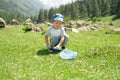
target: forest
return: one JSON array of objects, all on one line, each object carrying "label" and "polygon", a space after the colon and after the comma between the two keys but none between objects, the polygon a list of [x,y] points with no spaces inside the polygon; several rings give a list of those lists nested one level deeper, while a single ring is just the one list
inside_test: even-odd
[{"label": "forest", "polygon": [[85,19],[89,18],[91,19],[95,17],[102,17],[112,15],[116,15],[116,18],[119,18],[120,16],[120,0],[77,0],[77,1],[66,5],[62,5],[58,8],[51,8],[48,10],[40,10],[38,17],[37,22],[43,22],[47,20],[50,20],[52,15],[53,14],[57,12],[58,12],[64,15],[65,16],[65,20],[67,21],[72,20]]},{"label": "forest", "polygon": [[4,18],[7,23],[7,24],[11,24],[11,20],[14,19],[16,19],[21,22],[25,22],[23,21],[28,18],[28,17],[32,19],[34,22],[41,23],[46,21],[50,21],[51,17],[54,13],[60,13],[64,15],[65,19],[65,21],[73,20],[84,19],[89,19],[87,18],[91,19],[95,17],[98,17],[96,18],[112,15],[116,15],[115,19],[116,18],[119,18],[120,16],[120,0],[77,0],[77,1],[64,5],[62,5],[58,8],[53,7],[49,9],[41,9],[39,10],[39,14],[37,15],[26,16],[21,14],[22,13],[14,13],[5,11],[1,9],[0,10],[0,16]]}]

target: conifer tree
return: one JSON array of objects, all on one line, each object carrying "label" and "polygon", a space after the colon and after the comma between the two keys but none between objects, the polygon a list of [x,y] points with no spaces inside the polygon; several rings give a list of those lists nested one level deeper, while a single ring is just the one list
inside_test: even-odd
[{"label": "conifer tree", "polygon": [[44,10],[44,15],[45,21],[48,21],[48,10]]},{"label": "conifer tree", "polygon": [[65,5],[64,12],[64,16],[70,16],[71,12],[71,6],[72,5],[69,4]]},{"label": "conifer tree", "polygon": [[116,13],[117,17],[120,17],[120,0],[118,0],[117,6],[116,9]]},{"label": "conifer tree", "polygon": [[92,7],[90,1],[91,0],[87,0],[87,3],[86,8],[88,13],[88,17],[91,17],[92,13]]},{"label": "conifer tree", "polygon": [[80,12],[81,18],[87,18],[88,16],[88,14],[86,6],[83,4],[81,6]]},{"label": "conifer tree", "polygon": [[50,9],[48,13],[48,17],[50,21],[52,16],[55,12],[53,7],[51,8]]},{"label": "conifer tree", "polygon": [[78,19],[79,16],[78,15],[79,11],[78,13],[78,9],[75,8],[77,8],[75,4],[73,2],[71,5],[71,19],[76,20],[74,19]]},{"label": "conifer tree", "polygon": [[64,15],[65,13],[65,7],[66,6],[62,5],[60,6],[58,11],[62,14]]},{"label": "conifer tree", "polygon": [[92,8],[92,17],[99,17],[100,15],[100,11],[97,0],[91,0],[93,1]]},{"label": "conifer tree", "polygon": [[40,23],[45,21],[44,15],[44,11],[41,9],[39,12],[39,13],[38,17],[37,22]]},{"label": "conifer tree", "polygon": [[115,14],[116,12],[117,4],[119,0],[111,0],[111,14]]},{"label": "conifer tree", "polygon": [[110,6],[110,0],[101,0],[101,3],[100,1],[98,2],[102,4],[99,5],[100,7],[101,16],[109,15],[110,13],[110,9],[111,11]]}]

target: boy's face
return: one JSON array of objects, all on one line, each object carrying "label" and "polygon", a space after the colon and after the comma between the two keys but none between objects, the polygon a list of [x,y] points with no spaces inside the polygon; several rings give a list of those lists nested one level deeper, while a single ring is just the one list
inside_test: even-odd
[{"label": "boy's face", "polygon": [[53,27],[56,29],[60,28],[62,24],[62,22],[58,20],[54,20],[56,21],[53,21]]}]

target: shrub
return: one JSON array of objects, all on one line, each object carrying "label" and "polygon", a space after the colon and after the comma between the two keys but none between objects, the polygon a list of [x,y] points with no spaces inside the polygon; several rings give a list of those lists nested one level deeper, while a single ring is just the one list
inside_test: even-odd
[{"label": "shrub", "polygon": [[94,22],[100,21],[100,18],[94,17],[91,19],[93,23]]},{"label": "shrub", "polygon": [[67,22],[71,20],[70,16],[68,16],[63,19]]},{"label": "shrub", "polygon": [[29,25],[26,24],[26,26],[25,24],[23,29],[25,32],[30,31],[31,31],[31,27],[30,29]]}]

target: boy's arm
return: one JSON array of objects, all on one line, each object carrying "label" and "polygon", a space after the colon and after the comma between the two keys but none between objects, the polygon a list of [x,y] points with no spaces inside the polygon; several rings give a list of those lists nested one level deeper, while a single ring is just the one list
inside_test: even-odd
[{"label": "boy's arm", "polygon": [[48,38],[47,34],[46,36],[45,34],[45,42],[48,49],[50,49]]}]

